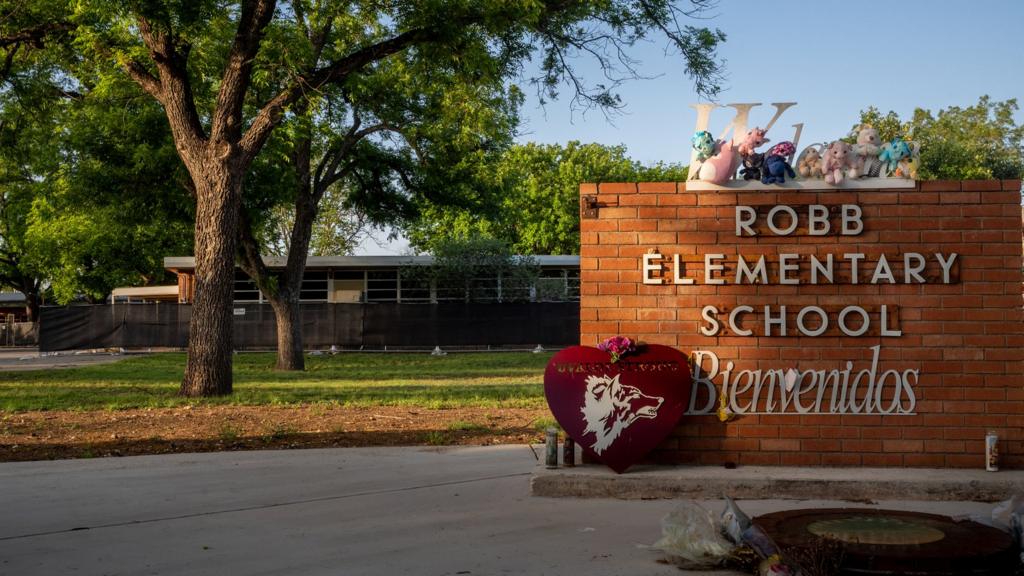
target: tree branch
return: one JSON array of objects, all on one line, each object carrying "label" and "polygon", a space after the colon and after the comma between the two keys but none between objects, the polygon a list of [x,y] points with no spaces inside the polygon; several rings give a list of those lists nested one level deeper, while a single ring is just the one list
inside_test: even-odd
[{"label": "tree branch", "polygon": [[273,128],[280,122],[285,109],[308,91],[316,91],[330,83],[339,83],[368,64],[385,58],[401,51],[412,45],[438,38],[438,30],[433,28],[418,28],[400,34],[387,40],[363,48],[322,68],[315,70],[306,77],[299,77],[288,87],[273,98],[258,112],[249,128],[241,140],[240,145],[248,159],[254,158],[265,142]]},{"label": "tree branch", "polygon": [[253,64],[265,31],[273,16],[276,2],[272,0],[249,0],[243,2],[236,34],[222,76],[211,125],[211,140],[218,142],[227,141],[232,143],[237,142],[241,135],[243,107],[245,96],[251,81]]},{"label": "tree branch", "polygon": [[270,271],[262,259],[260,247],[253,232],[251,221],[245,211],[241,210],[239,216],[238,232],[239,264],[243,271],[256,282],[258,288],[266,294],[275,295],[275,287],[271,285],[271,278]]},{"label": "tree branch", "polygon": [[163,89],[160,80],[154,76],[140,63],[134,60],[124,62],[123,67],[131,79],[135,81],[141,88],[160,103],[163,104]]},{"label": "tree branch", "polygon": [[354,124],[346,137],[339,146],[333,148],[326,153],[318,165],[312,188],[315,201],[319,202],[328,188],[340,180],[351,171],[354,166],[350,164],[340,169],[338,168],[341,162],[358,142],[369,135],[383,131],[399,131],[397,128],[387,123],[383,122],[357,131],[358,124]]},{"label": "tree branch", "polygon": [[[140,16],[138,20],[139,31],[159,74],[159,85],[161,98],[156,98],[164,107],[177,147],[187,165],[195,152],[205,148],[206,138],[195,103],[187,68],[187,61],[191,46],[183,41],[177,47],[170,33],[165,33],[154,29],[147,19]],[[149,91],[146,86],[140,83],[144,90]],[[150,82],[150,90],[154,86]],[[136,82],[141,82],[133,76]]]}]

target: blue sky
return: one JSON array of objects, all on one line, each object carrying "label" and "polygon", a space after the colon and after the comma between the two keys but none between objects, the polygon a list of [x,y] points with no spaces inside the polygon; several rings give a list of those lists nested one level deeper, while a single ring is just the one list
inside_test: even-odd
[{"label": "blue sky", "polygon": [[[773,112],[770,101],[798,101],[780,120],[772,140],[791,139],[791,123],[804,122],[801,144],[843,137],[859,117],[859,111],[870,105],[908,117],[916,107],[933,109],[974,104],[983,93],[1000,100],[1024,96],[1024,32],[1024,1],[902,0],[898,2],[844,2],[827,0],[771,2],[722,1],[703,25],[720,28],[729,37],[718,52],[726,61],[727,80],[718,102],[761,102],[765,105],[751,112],[751,124],[765,125]],[[660,39],[635,47],[631,54],[641,62],[640,73],[654,79],[630,81],[618,90],[627,106],[623,113],[609,119],[597,109],[584,114],[571,112],[567,88],[560,99],[540,108],[531,87],[526,86],[521,142],[563,143],[571,140],[625,145],[632,157],[644,163],[688,161],[695,111],[688,106],[698,100],[677,53],[665,53],[666,43]],[[401,253],[406,246],[402,240],[382,246],[366,241],[357,254]],[[711,131],[716,135],[732,115],[728,109],[713,113]],[[584,77],[599,83],[602,75],[591,62],[580,61]],[[535,73],[535,68],[526,68],[525,75]]]}]

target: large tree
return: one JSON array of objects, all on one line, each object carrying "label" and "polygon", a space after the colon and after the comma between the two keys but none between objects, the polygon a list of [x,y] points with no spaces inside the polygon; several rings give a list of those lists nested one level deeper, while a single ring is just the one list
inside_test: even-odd
[{"label": "large tree", "polygon": [[113,79],[113,85],[92,85],[83,98],[62,102],[52,117],[56,126],[50,136],[55,159],[46,159],[34,154],[34,180],[38,189],[27,214],[26,253],[30,262],[46,279],[56,303],[67,303],[81,298],[102,302],[115,287],[157,284],[166,281],[163,256],[190,252],[192,236],[192,207],[191,184],[177,156],[161,109],[127,80]]},{"label": "large tree", "polygon": [[[625,48],[653,33],[664,33],[682,55],[702,94],[714,94],[720,68],[713,51],[723,35],[707,29],[678,26],[685,12],[669,0],[607,1],[538,0],[513,3],[494,0],[455,0],[360,2],[245,0],[238,2],[191,1],[183,2],[91,0],[73,3],[76,44],[88,61],[101,60],[115,64],[163,107],[178,153],[190,175],[196,194],[195,251],[196,292],[189,338],[189,353],[181,391],[184,395],[217,395],[231,392],[232,321],[230,313],[240,210],[246,174],[276,128],[290,118],[303,116],[306,97],[329,89],[358,87],[364,77],[399,55],[410,55],[432,66],[410,70],[417,75],[448,70],[477,73],[485,83],[491,78],[511,79],[525,60],[539,51],[544,68],[538,83],[549,93],[568,80],[580,100],[603,106],[618,105],[613,82],[588,86],[572,67],[573,58],[582,54],[596,58],[609,71],[617,57],[626,77],[632,70]],[[322,55],[310,55],[318,32],[326,36]],[[349,126],[356,134],[363,128],[353,116]],[[706,3],[699,0],[686,8],[701,9]],[[348,157],[339,155],[339,164],[345,166]]]},{"label": "large tree", "polygon": [[191,249],[191,211],[187,177],[176,154],[161,108],[127,78],[93,74],[88,64],[79,61],[72,76],[68,65],[76,61],[66,6],[21,1],[9,10],[0,9],[0,51],[3,61],[0,95],[0,284],[24,292],[30,317],[34,319],[44,290],[59,304],[83,298],[93,301],[103,300],[114,286],[157,282],[164,278],[162,256]]},{"label": "large tree", "polygon": [[883,115],[875,106],[862,111],[860,122],[853,130],[854,134],[860,124],[870,124],[878,129],[881,139],[886,140],[898,137],[917,142],[921,145],[921,164],[919,172],[921,179],[985,179],[992,178],[1007,179],[1020,178],[1024,172],[1024,126],[1017,123],[1014,116],[1018,109],[1016,98],[1001,102],[992,100],[987,96],[982,96],[977,104],[965,107],[953,106],[935,112],[917,107],[909,119],[904,119],[892,110]]},{"label": "large tree", "polygon": [[579,254],[579,186],[580,182],[665,181],[686,181],[687,167],[677,164],[658,164],[647,166],[629,158],[625,147],[571,141],[565,145],[528,143],[511,147],[491,169],[492,178],[499,185],[492,190],[494,196],[480,208],[429,203],[423,206],[420,216],[405,229],[411,245],[417,250],[431,252],[453,241],[484,237],[495,238],[507,244],[518,254]]}]

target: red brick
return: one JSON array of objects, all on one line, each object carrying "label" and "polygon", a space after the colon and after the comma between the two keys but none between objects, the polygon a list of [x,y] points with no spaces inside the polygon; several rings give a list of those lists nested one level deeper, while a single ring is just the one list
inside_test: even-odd
[{"label": "red brick", "polygon": [[598,186],[600,194],[628,194],[637,192],[637,183],[600,183]]},{"label": "red brick", "polygon": [[966,191],[997,190],[1001,190],[1002,181],[998,180],[965,180],[961,182],[961,190]]},{"label": "red brick", "polygon": [[677,190],[677,184],[674,182],[642,182],[638,184],[638,190],[641,194],[648,193],[675,193]]},{"label": "red brick", "polygon": [[[799,192],[783,191],[729,192],[711,191],[667,192],[673,184],[638,187],[649,194],[633,195],[614,187],[602,188],[603,207],[597,220],[581,222],[582,278],[581,341],[587,344],[618,332],[689,351],[697,349],[715,350],[723,362],[734,362],[734,372],[795,367],[830,370],[851,359],[859,371],[870,358],[870,346],[882,342],[881,369],[918,370],[916,416],[813,415],[748,415],[723,426],[714,416],[691,417],[655,454],[656,461],[695,461],[717,465],[729,460],[747,464],[878,466],[978,466],[984,432],[991,427],[1001,430],[1006,467],[1024,467],[1024,320],[1021,266],[1021,215],[1018,183],[966,182],[925,182],[915,190]],[[781,252],[818,253],[864,252],[873,258],[886,253],[900,278],[903,252],[957,252],[959,276],[953,284],[889,285],[716,286],[703,284],[703,260],[688,263],[688,276],[699,280],[695,285],[642,285],[638,268],[643,254],[655,247],[670,260],[673,253],[698,256],[712,252],[769,256],[774,263]],[[699,333],[701,305],[714,304],[725,314],[739,304],[799,307],[814,304],[835,310],[850,303],[897,306],[903,337],[880,339],[876,335],[858,338],[838,337],[834,330],[819,338],[704,336]],[[733,232],[734,203],[765,206],[785,201],[799,207],[811,202],[860,204],[864,212],[865,231],[856,237],[806,237],[806,217],[793,237],[736,237]],[[925,274],[932,276],[938,268],[931,262]],[[727,258],[726,280],[734,275]]]},{"label": "red brick", "polygon": [[936,180],[932,181],[926,181],[920,182],[920,188],[922,192],[940,191],[944,192],[957,191],[961,191],[961,185],[960,181],[950,180]]}]

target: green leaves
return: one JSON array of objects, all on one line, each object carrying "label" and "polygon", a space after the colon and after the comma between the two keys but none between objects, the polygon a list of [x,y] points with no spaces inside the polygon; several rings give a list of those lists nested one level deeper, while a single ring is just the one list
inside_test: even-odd
[{"label": "green leaves", "polygon": [[468,207],[439,203],[430,203],[422,207],[422,216],[408,227],[407,234],[414,248],[432,253],[447,242],[482,237],[498,239],[508,244],[517,254],[579,254],[579,184],[587,182],[682,181],[686,179],[687,169],[681,165],[659,164],[646,167],[628,158],[624,146],[605,146],[572,141],[565,145],[526,144],[513,146],[495,163],[487,168],[487,179],[498,184],[478,206]]},{"label": "green leaves", "polygon": [[883,141],[897,137],[921,143],[921,157],[920,178],[928,180],[939,179],[1016,179],[1024,175],[1024,126],[1017,124],[1013,117],[1018,108],[1016,98],[1001,102],[992,102],[988,96],[982,96],[976,105],[966,107],[952,106],[934,113],[929,110],[916,108],[910,120],[902,120],[894,111],[882,116],[877,108],[871,107],[861,113],[861,123],[868,123],[877,128]]}]

